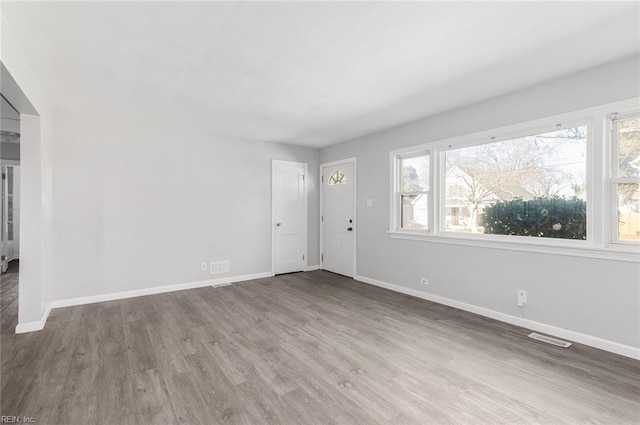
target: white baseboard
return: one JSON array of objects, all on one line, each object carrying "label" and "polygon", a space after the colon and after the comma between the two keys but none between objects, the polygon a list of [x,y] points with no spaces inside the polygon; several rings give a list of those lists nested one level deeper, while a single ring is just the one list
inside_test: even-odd
[{"label": "white baseboard", "polygon": [[307,266],[305,270],[305,272],[308,272],[318,270],[320,269],[320,266],[318,265],[314,265],[312,266]]},{"label": "white baseboard", "polygon": [[51,303],[45,311],[41,320],[40,321],[18,324],[15,329],[15,333],[18,334],[31,332],[38,331],[43,329],[45,325],[52,308]]},{"label": "white baseboard", "polygon": [[370,284],[430,301],[473,313],[518,326],[600,349],[631,358],[640,360],[640,348],[630,346],[593,336],[515,316],[507,314],[444,297],[386,282],[381,281],[363,276],[357,275],[353,278],[361,282]]},{"label": "white baseboard", "polygon": [[270,272],[259,273],[246,275],[223,277],[210,280],[162,286],[129,291],[118,292],[85,297],[74,298],[70,299],[58,300],[51,302],[40,321],[17,324],[15,331],[17,333],[24,333],[42,330],[45,325],[50,312],[54,308],[60,308],[116,300],[183,290],[209,286],[218,287],[227,286],[233,283],[264,278],[273,276]]},{"label": "white baseboard", "polygon": [[223,277],[209,280],[162,286],[129,291],[118,292],[84,297],[53,301],[51,304],[53,308],[57,308],[88,304],[136,297],[177,291],[210,286],[218,287],[222,286],[226,286],[232,283],[263,278],[272,276],[273,275],[269,272],[246,275]]}]

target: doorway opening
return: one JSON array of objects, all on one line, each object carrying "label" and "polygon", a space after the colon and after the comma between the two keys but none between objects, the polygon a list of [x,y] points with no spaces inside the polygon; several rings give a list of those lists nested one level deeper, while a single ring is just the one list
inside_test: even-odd
[{"label": "doorway opening", "polygon": [[0,170],[1,174],[0,187],[0,295],[1,333],[13,333],[18,322],[18,297],[20,236],[20,115],[16,108],[0,93]]}]

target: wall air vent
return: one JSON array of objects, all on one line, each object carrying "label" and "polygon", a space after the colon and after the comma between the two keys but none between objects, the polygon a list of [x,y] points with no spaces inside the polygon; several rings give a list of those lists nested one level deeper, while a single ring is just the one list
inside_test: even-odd
[{"label": "wall air vent", "polygon": [[572,344],[572,343],[565,341],[564,341],[547,336],[536,333],[532,333],[527,336],[529,337],[549,344],[550,344],[558,346],[564,348],[569,348]]}]

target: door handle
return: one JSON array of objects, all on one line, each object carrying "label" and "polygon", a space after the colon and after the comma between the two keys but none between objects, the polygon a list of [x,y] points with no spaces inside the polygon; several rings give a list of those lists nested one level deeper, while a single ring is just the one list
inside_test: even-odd
[{"label": "door handle", "polygon": [[347,228],[347,231],[353,231],[353,229],[354,228],[351,227]]},{"label": "door handle", "polygon": [[279,222],[275,224],[277,225],[275,226],[279,227],[283,224]]}]

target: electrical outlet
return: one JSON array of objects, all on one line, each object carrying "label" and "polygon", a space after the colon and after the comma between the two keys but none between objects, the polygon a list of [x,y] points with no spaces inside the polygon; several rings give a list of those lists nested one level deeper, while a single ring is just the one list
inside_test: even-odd
[{"label": "electrical outlet", "polygon": [[521,289],[517,290],[517,306],[522,307],[527,303],[527,295],[525,290],[519,290]]},{"label": "electrical outlet", "polygon": [[427,278],[423,277],[420,278],[420,283],[425,285],[429,285],[429,280]]},{"label": "electrical outlet", "polygon": [[203,272],[206,272],[207,270],[207,262],[201,262],[200,270]]}]

